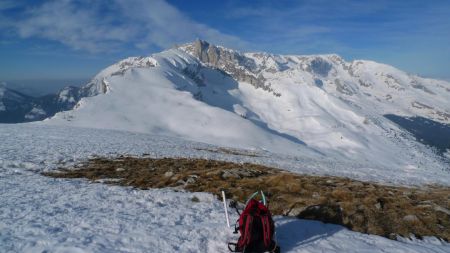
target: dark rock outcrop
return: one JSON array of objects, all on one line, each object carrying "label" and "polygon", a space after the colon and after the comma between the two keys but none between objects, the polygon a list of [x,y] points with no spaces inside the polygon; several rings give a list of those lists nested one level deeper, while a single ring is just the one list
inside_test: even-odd
[{"label": "dark rock outcrop", "polygon": [[342,210],[340,206],[336,204],[332,204],[328,205],[324,204],[320,204],[318,205],[308,206],[308,207],[297,215],[298,218],[303,219],[317,220],[321,221],[325,223],[329,223],[343,225],[343,217]]},{"label": "dark rock outcrop", "polygon": [[187,47],[188,52],[199,59],[203,63],[212,67],[220,69],[232,76],[235,80],[249,83],[257,88],[261,88],[267,91],[272,92],[270,85],[265,83],[267,81],[262,74],[260,69],[258,69],[253,59],[249,58],[244,55],[237,52],[213,45],[201,40],[196,40],[195,42]]},{"label": "dark rock outcrop", "polygon": [[323,59],[318,57],[318,58],[313,59],[310,63],[310,65],[311,71],[315,73],[324,77],[326,77],[332,68],[332,65]]}]

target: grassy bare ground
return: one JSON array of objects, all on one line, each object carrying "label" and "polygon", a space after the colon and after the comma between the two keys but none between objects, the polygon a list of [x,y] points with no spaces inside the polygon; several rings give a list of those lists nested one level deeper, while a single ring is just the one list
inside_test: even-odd
[{"label": "grassy bare ground", "polygon": [[225,154],[242,156],[257,157],[261,157],[261,156],[254,152],[245,150],[241,150],[229,148],[194,148],[197,150],[207,151],[209,152],[216,153],[220,153]]},{"label": "grassy bare ground", "polygon": [[228,197],[243,203],[249,195],[257,190],[263,190],[270,200],[270,208],[274,214],[294,216],[301,218],[319,220],[343,225],[354,231],[384,236],[393,239],[398,235],[407,237],[414,234],[416,237],[433,236],[450,241],[450,188],[441,186],[428,186],[420,188],[395,187],[337,177],[301,175],[273,168],[247,163],[241,164],[201,159],[169,158],[160,159],[144,158],[120,157],[115,159],[94,158],[74,168],[62,168],[58,171],[44,173],[44,175],[57,178],[86,178],[92,181],[124,186],[130,186],[142,189],[170,187],[176,187],[195,192],[209,192],[220,196],[220,190],[225,190]]}]

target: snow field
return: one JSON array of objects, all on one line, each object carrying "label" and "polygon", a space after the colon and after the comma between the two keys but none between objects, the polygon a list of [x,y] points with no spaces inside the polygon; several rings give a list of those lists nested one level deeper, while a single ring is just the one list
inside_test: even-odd
[{"label": "snow field", "polygon": [[[176,192],[170,189],[138,190],[116,186],[110,186],[78,179],[73,180],[46,178],[38,172],[53,170],[61,164],[71,165],[95,155],[116,156],[122,154],[139,155],[148,154],[153,157],[197,157],[242,162],[251,162],[279,166],[310,173],[332,168],[325,162],[278,155],[256,150],[252,151],[262,157],[239,156],[205,151],[216,147],[207,144],[197,143],[174,138],[108,130],[51,126],[35,124],[0,125],[0,252],[167,252],[228,252],[225,242],[237,240],[237,236],[232,234],[232,230],[226,227],[222,203],[210,194],[202,193]],[[429,237],[426,241],[392,241],[382,237],[357,233],[340,226],[324,224],[318,222],[276,217],[277,235],[284,252],[449,252],[450,245]],[[232,223],[238,216],[230,210]],[[335,170],[333,174],[346,174],[341,170]],[[195,195],[200,201],[195,203],[191,200]],[[300,162],[301,166],[293,167]]]},{"label": "snow field", "polygon": [[[2,202],[0,206],[0,252],[66,252],[70,253],[95,252],[227,252],[226,242],[237,240],[237,236],[232,234],[232,230],[226,227],[222,203],[210,194],[202,193],[176,192],[170,189],[137,190],[130,188],[93,183],[78,179],[57,179],[47,178],[25,168],[11,168],[3,167],[0,171],[0,198]],[[442,253],[450,251],[450,244],[431,238],[424,241],[412,240],[393,241],[382,237],[352,232],[343,227],[319,222],[280,217],[275,217],[278,241],[284,252],[403,252],[408,253],[431,252]],[[230,210],[231,221],[237,220],[237,215]],[[198,203],[191,200],[194,196],[198,198]]]}]

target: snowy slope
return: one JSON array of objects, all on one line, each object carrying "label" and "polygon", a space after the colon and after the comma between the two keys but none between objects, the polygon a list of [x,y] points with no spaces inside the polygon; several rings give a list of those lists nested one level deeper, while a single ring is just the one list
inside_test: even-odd
[{"label": "snowy slope", "polygon": [[[317,164],[313,161],[260,152],[261,157],[250,157],[207,152],[214,146],[173,138],[107,130],[50,126],[28,124],[0,125],[0,200],[0,252],[224,252],[228,252],[225,242],[238,239],[225,224],[222,203],[209,194],[201,193],[175,192],[169,189],[138,190],[101,184],[95,184],[82,180],[53,179],[41,176],[38,172],[54,169],[61,164],[70,164],[87,158],[93,155],[107,155],[114,156],[120,154],[140,155],[146,153],[153,157],[174,156],[211,158],[235,161],[249,161],[288,167],[298,165],[297,170],[312,170],[316,166],[324,166],[325,170],[329,165]],[[450,245],[433,238],[426,238],[422,241],[404,239],[393,241],[382,237],[352,232],[341,226],[325,224],[318,222],[276,217],[277,237],[284,252],[446,252],[450,251]],[[428,170],[426,176],[419,176],[417,180],[435,177],[436,182],[440,177],[444,182],[450,182],[445,174],[434,175]],[[198,198],[200,202],[191,202],[193,196]],[[230,213],[232,221],[237,218],[234,213]],[[338,169],[342,174],[346,167]]]},{"label": "snowy slope", "polygon": [[[301,140],[307,144],[329,155],[335,154],[339,157],[355,160],[361,160],[391,166],[422,166],[430,163],[422,157],[415,159],[416,154],[404,150],[417,150],[403,132],[383,116],[389,113],[406,116],[417,115],[437,120],[448,124],[450,108],[450,84],[447,82],[421,78],[409,75],[390,66],[367,61],[356,61],[348,63],[336,55],[291,56],[275,55],[263,53],[241,53],[202,41],[198,41],[182,46],[181,49],[195,56],[208,66],[224,70],[239,82],[239,96],[245,108],[272,129]],[[405,158],[414,160],[413,164],[406,164],[402,162]],[[428,110],[423,110],[419,105],[427,105]]]},{"label": "snowy slope", "polygon": [[87,96],[76,105],[74,110],[60,113],[45,122],[51,124],[113,129],[177,137],[219,145],[246,148],[260,148],[279,153],[285,153],[318,159],[326,157],[340,161],[350,161],[364,168],[379,168],[415,171],[427,167],[440,171],[449,168],[430,149],[419,143],[409,134],[382,115],[389,113],[400,115],[419,115],[448,123],[447,113],[450,109],[448,101],[450,95],[448,83],[411,76],[392,67],[368,61],[346,62],[337,55],[299,56],[285,56],[260,53],[242,53],[200,41],[196,42],[146,57],[131,57],[109,67],[102,71],[81,90]]},{"label": "snowy slope", "polygon": [[[113,66],[99,74],[109,76],[98,83],[102,87],[94,86],[89,89],[95,92],[103,90],[106,94],[82,99],[75,110],[61,113],[48,123],[61,123],[77,126],[126,130],[144,133],[181,137],[208,143],[242,147],[264,148],[289,153],[303,153],[313,156],[314,152],[304,146],[266,132],[250,122],[235,114],[216,107],[209,106],[195,99],[192,93],[180,89],[196,89],[193,83],[180,74],[178,68],[186,68],[190,62],[196,63],[194,58],[182,53],[167,52],[156,57],[159,67],[148,66],[131,68],[129,71],[117,72]],[[121,62],[118,66],[128,66],[126,62]]]}]

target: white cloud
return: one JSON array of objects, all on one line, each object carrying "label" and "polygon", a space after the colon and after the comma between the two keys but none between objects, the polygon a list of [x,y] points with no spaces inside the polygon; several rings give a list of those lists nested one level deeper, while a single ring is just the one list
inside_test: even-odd
[{"label": "white cloud", "polygon": [[160,47],[166,47],[178,43],[189,41],[199,37],[209,41],[239,48],[243,47],[245,43],[237,37],[221,33],[221,32],[206,25],[194,21],[166,2],[162,0],[144,1],[146,0],[117,0],[123,14],[133,20],[133,23],[140,24],[145,34],[139,42],[142,47],[146,41],[148,45],[153,44]]},{"label": "white cloud", "polygon": [[37,7],[27,9],[24,14],[25,17],[17,21],[14,26],[21,37],[26,38],[37,37],[59,42],[75,49],[93,52],[100,52],[121,50],[131,45],[139,49],[148,49],[152,47],[166,48],[177,43],[181,43],[194,40],[196,38],[201,38],[240,49],[246,44],[237,37],[225,34],[206,25],[196,22],[163,0],[124,0],[85,2],[66,0],[47,2]]}]

